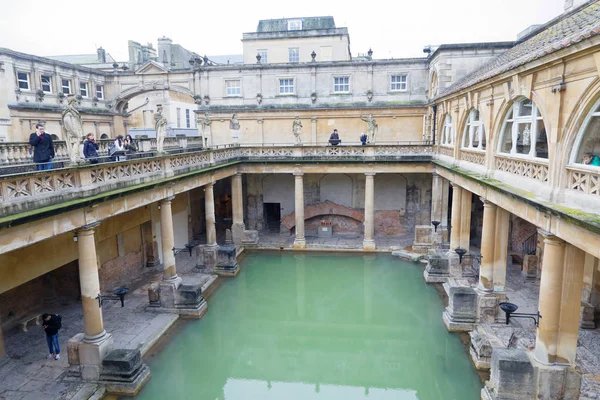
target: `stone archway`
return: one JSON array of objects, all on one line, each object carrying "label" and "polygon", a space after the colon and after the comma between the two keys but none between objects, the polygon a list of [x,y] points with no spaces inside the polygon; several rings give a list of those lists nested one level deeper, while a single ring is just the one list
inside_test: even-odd
[{"label": "stone archway", "polygon": [[[349,218],[362,223],[364,220],[364,211],[362,210],[352,208],[337,204],[330,201],[326,201],[306,206],[304,210],[304,217],[305,221],[320,216],[340,216]],[[287,215],[281,219],[281,224],[286,228],[290,230],[296,226],[295,212],[292,213]]]},{"label": "stone archway", "polygon": [[121,115],[126,109],[126,105],[132,98],[149,92],[162,91],[171,91],[189,96],[190,98],[195,99],[193,91],[186,87],[177,85],[173,85],[166,81],[160,81],[156,80],[151,82],[144,82],[141,84],[121,91],[114,99],[111,103],[112,105],[111,109]]}]

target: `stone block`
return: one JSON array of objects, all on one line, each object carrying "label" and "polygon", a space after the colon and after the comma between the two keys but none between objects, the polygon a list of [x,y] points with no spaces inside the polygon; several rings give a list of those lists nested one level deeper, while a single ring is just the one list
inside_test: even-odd
[{"label": "stone block", "polygon": [[172,280],[166,281],[162,281],[158,283],[159,287],[160,299],[160,307],[165,308],[174,308],[176,302],[177,294],[177,290],[181,284],[181,278],[179,277]]},{"label": "stone block", "polygon": [[478,293],[477,305],[477,309],[478,321],[481,323],[495,323],[497,318],[499,298],[493,294],[487,293]]},{"label": "stone block", "polygon": [[532,399],[534,394],[535,372],[530,360],[525,350],[519,349],[505,349],[493,348],[490,372],[490,379],[486,383],[482,391],[481,399],[499,400],[503,399],[526,400]]},{"label": "stone block", "polygon": [[424,258],[425,258],[425,255],[404,250],[397,250],[392,252],[392,255],[398,257],[403,260],[414,262],[418,262]]},{"label": "stone block", "polygon": [[160,287],[158,283],[152,283],[148,288],[148,293],[149,303],[151,307],[160,307]]},{"label": "stone block", "polygon": [[258,244],[259,240],[258,231],[256,230],[244,230],[241,242],[243,246],[254,246]]},{"label": "stone block", "polygon": [[443,285],[448,295],[448,305],[443,314],[443,320],[446,327],[449,331],[471,331],[477,318],[477,294],[473,288],[469,286],[467,281],[460,279],[451,278]]},{"label": "stone block", "polygon": [[79,350],[79,346],[82,342],[84,337],[84,333],[79,333],[67,340],[67,351],[68,361],[70,365],[79,365],[80,363]]},{"label": "stone block", "polygon": [[425,252],[432,246],[433,242],[432,234],[433,232],[433,227],[428,225],[416,225],[415,228],[415,236],[413,246],[413,250],[419,252]]},{"label": "stone block", "polygon": [[537,275],[538,261],[538,257],[535,255],[525,255],[522,266],[522,275],[529,279],[536,279]]},{"label": "stone block", "polygon": [[534,387],[535,389],[534,398],[539,399],[575,400],[580,399],[581,377],[581,373],[574,368],[567,365],[547,365],[539,363],[533,357],[529,357],[535,371],[535,378]]},{"label": "stone block", "polygon": [[176,292],[176,299],[175,304],[176,308],[197,308],[204,301],[200,285],[196,284],[183,284],[179,286]]},{"label": "stone block", "polygon": [[217,266],[217,258],[218,246],[201,245],[201,246],[196,247],[197,262],[197,266],[200,267],[211,270]]},{"label": "stone block", "polygon": [[425,269],[424,275],[426,283],[435,283],[446,282],[450,275],[449,272],[449,262],[444,252],[441,251],[429,250],[428,263]]},{"label": "stone block", "polygon": [[501,341],[496,337],[490,329],[486,329],[481,325],[476,325],[473,331],[469,332],[470,342],[469,352],[474,365],[479,370],[489,370],[491,365],[491,360],[493,348],[503,348],[505,347]]},{"label": "stone block", "polygon": [[90,343],[82,342],[79,346],[79,351],[80,371],[83,380],[98,380],[100,373],[100,367],[104,358],[111,352],[114,350],[113,338],[111,334],[106,334],[100,342],[96,343]]},{"label": "stone block", "polygon": [[102,364],[102,372],[100,376],[101,383],[104,384],[108,393],[116,395],[135,396],[150,378],[150,372],[148,368],[142,361],[140,350],[126,349],[119,349],[111,352],[104,360]]},{"label": "stone block", "polygon": [[580,327],[583,329],[596,329],[595,316],[595,308],[589,304],[585,303],[581,305],[581,312]]}]

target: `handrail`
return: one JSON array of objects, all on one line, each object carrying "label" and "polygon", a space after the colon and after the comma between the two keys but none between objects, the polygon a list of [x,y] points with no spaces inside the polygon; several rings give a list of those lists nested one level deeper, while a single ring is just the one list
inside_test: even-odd
[{"label": "handrail", "polygon": [[525,258],[525,255],[535,255],[537,250],[537,232],[536,232],[530,236],[523,241],[522,247],[522,251],[523,259]]}]

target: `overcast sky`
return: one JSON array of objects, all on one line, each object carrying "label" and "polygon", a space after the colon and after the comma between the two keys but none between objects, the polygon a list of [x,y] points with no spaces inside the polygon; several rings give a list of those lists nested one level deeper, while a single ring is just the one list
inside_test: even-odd
[{"label": "overcast sky", "polygon": [[348,27],[352,54],[363,53],[372,47],[375,58],[404,57],[423,57],[422,46],[432,44],[515,40],[517,33],[533,24],[544,23],[562,13],[565,0],[398,0],[394,1],[372,0],[368,1],[310,0],[293,1],[187,0],[105,0],[101,1],[63,0],[50,1],[32,0],[1,0],[0,47],[40,56],[94,53],[100,45],[121,62],[127,60],[127,39],[144,43],[151,42],[156,48],[156,39],[164,35],[188,49],[203,55],[242,54],[242,33],[255,31],[259,20],[266,19],[332,15],[338,27]]}]

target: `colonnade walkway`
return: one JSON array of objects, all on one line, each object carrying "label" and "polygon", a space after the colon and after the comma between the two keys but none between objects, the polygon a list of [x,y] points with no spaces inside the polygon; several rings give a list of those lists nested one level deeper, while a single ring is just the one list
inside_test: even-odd
[{"label": "colonnade walkway", "polygon": [[[46,360],[48,352],[43,328],[30,321],[27,332],[17,331],[7,332],[5,337],[6,355],[0,359],[0,399],[13,400],[34,400],[43,399],[68,400],[89,399],[98,389],[97,385],[92,383],[84,383],[79,379],[75,379],[74,372],[79,370],[77,366],[69,367],[67,341],[72,337],[84,331],[84,322],[81,302],[73,300],[65,303],[49,305],[43,312],[61,314],[63,327],[59,334],[61,353],[61,360]],[[115,348],[130,349],[140,349],[142,355],[146,354],[156,342],[175,322],[179,318],[178,314],[160,313],[145,311],[148,304],[148,288],[151,283],[162,279],[163,271],[159,269],[151,268],[132,285],[122,308],[119,301],[105,301],[102,306],[102,313],[106,332],[112,334]],[[196,264],[195,259],[190,257],[188,253],[181,253],[176,256],[178,273],[205,286],[211,285],[216,279],[216,275],[205,274],[194,268]]]}]

